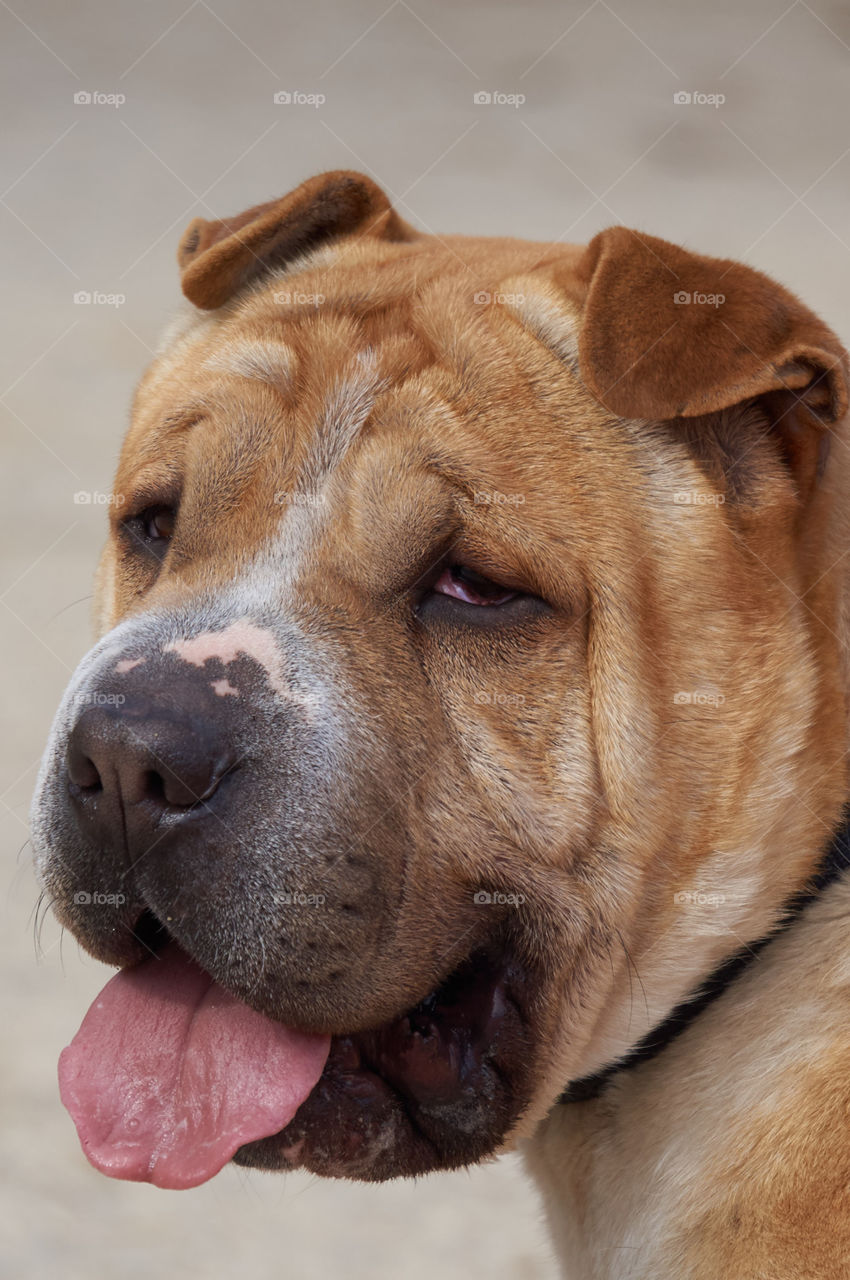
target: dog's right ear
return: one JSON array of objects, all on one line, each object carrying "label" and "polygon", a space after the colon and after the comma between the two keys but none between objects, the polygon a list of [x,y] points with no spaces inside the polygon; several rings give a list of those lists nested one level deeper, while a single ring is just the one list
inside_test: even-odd
[{"label": "dog's right ear", "polygon": [[235,217],[214,221],[197,218],[186,229],[178,249],[182,291],[189,300],[202,309],[220,308],[244,286],[274,268],[284,266],[295,258],[332,240],[354,233],[395,241],[407,241],[417,238],[417,233],[396,214],[384,192],[370,178],[352,171],[329,171],[306,181],[285,197],[251,208]]}]

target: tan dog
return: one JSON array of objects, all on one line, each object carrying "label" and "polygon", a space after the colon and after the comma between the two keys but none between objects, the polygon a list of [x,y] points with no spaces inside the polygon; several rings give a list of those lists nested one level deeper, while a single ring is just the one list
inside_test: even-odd
[{"label": "tan dog", "polygon": [[[848,453],[844,354],[834,334],[784,289],[742,265],[698,256],[620,227],[600,233],[587,248],[421,235],[402,222],[367,177],[333,172],[225,223],[193,222],[179,247],[183,289],[190,302],[138,389],[97,587],[100,641],[81,664],[57,717],[33,812],[39,871],[60,917],[94,955],[121,968],[63,1058],[62,1088],[89,1157],[108,1174],[195,1186],[236,1153],[238,1163],[376,1180],[462,1165],[519,1145],[543,1191],[566,1275],[588,1280],[846,1277],[850,1272],[850,954],[844,940],[850,890],[838,877],[843,845],[827,853],[847,796]],[[708,980],[711,994],[681,1013]]]}]

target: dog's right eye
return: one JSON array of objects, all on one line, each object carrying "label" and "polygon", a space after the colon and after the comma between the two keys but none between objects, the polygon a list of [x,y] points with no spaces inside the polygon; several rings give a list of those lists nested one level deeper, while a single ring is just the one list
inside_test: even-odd
[{"label": "dog's right eye", "polygon": [[133,545],[143,548],[160,559],[164,557],[174,532],[176,521],[176,508],[165,505],[153,505],[124,521],[124,529],[129,536]]},{"label": "dog's right eye", "polygon": [[151,508],[141,514],[145,536],[150,540],[159,540],[168,541],[172,537],[176,518],[176,514],[173,508],[163,506]]}]

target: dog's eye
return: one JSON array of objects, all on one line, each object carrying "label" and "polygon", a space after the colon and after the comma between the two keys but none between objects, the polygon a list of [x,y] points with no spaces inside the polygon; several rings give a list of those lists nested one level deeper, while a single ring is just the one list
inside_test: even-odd
[{"label": "dog's eye", "polygon": [[432,588],[435,593],[453,598],[474,606],[495,606],[504,605],[522,593],[505,587],[462,565],[451,565],[443,570]]},{"label": "dog's eye", "polygon": [[451,626],[469,626],[501,629],[508,626],[530,622],[546,613],[549,607],[542,598],[519,587],[496,581],[465,565],[456,563],[442,566],[416,605],[416,615],[422,623],[434,623]]},{"label": "dog's eye", "polygon": [[166,505],[154,505],[125,520],[124,527],[134,546],[148,551],[159,559],[164,557],[174,532],[176,521],[176,508]]},{"label": "dog's eye", "polygon": [[145,537],[151,541],[158,540],[168,541],[172,537],[176,518],[176,514],[173,508],[162,506],[149,508],[141,514],[140,519]]}]

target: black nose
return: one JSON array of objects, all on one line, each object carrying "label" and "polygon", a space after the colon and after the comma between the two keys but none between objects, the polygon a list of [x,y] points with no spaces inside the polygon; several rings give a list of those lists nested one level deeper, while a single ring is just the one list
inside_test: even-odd
[{"label": "black nose", "polygon": [[234,763],[234,753],[223,736],[221,725],[209,718],[139,696],[112,699],[84,709],[67,740],[67,768],[69,788],[81,824],[89,834],[111,842],[123,831],[130,839],[137,829],[154,828],[166,812],[176,817],[204,807]]}]

